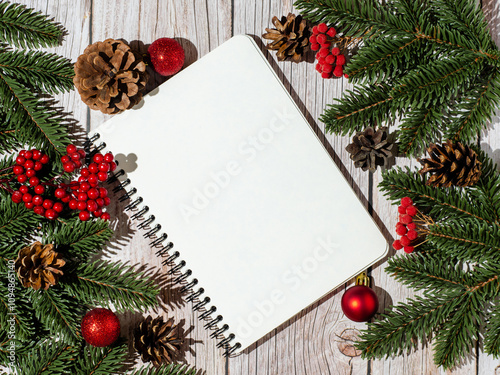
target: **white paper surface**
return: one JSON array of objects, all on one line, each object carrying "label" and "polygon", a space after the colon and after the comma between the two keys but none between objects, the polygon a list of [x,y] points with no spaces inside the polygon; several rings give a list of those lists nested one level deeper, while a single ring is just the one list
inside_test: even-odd
[{"label": "white paper surface", "polygon": [[236,337],[231,344],[238,342],[245,348],[385,255],[387,250],[386,241],[324,148],[252,39],[246,36],[236,36],[160,86],[158,90],[145,97],[142,107],[116,116],[96,130],[110,151],[133,162],[125,165],[128,177],[156,218],[187,264],[183,270],[190,269],[212,303],[224,319],[219,325],[227,324]]}]

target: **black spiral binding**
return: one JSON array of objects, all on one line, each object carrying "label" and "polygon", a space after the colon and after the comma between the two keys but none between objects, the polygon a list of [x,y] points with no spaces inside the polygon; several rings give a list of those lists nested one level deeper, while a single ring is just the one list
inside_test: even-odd
[{"label": "black spiral binding", "polygon": [[[224,356],[231,356],[237,349],[241,348],[241,344],[237,343],[231,344],[235,337],[231,332],[228,336],[229,325],[225,324],[220,327],[219,324],[224,320],[222,315],[213,316],[217,309],[214,305],[208,307],[211,300],[209,297],[202,297],[205,291],[203,288],[193,289],[198,285],[198,281],[195,277],[190,281],[188,281],[193,272],[189,269],[182,271],[186,264],[184,260],[178,261],[181,256],[180,251],[170,252],[175,247],[172,242],[165,242],[169,236],[165,233],[158,234],[162,227],[159,223],[151,227],[155,220],[155,215],[144,216],[149,212],[149,206],[138,207],[143,203],[143,198],[139,196],[135,197],[138,192],[136,188],[130,186],[132,182],[127,178],[119,183],[113,190],[114,194],[123,191],[125,193],[119,198],[119,202],[124,202],[130,199],[132,201],[125,206],[125,211],[138,210],[130,218],[139,222],[138,228],[147,231],[142,235],[146,238],[151,238],[150,247],[157,248],[156,255],[164,258],[161,265],[176,264],[168,272],[169,275],[177,275],[173,282],[183,284],[180,290],[181,294],[187,292],[187,301],[194,303],[193,310],[202,312],[199,317],[200,320],[206,320],[205,328],[213,331],[210,336],[218,340],[217,347],[225,349]],[[100,137],[99,133],[96,133],[84,143],[84,147],[90,149],[93,144],[94,148],[87,154],[89,159],[106,147],[106,144],[103,142],[96,146],[95,143]],[[119,178],[125,175],[125,171],[121,169],[115,172],[106,182],[113,183],[119,180]]]}]

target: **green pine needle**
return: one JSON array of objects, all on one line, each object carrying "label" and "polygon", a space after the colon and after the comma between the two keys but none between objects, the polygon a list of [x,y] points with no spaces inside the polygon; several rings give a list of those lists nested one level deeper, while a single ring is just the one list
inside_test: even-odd
[{"label": "green pine needle", "polygon": [[137,370],[127,373],[127,375],[196,375],[196,369],[184,365],[168,364],[170,365],[163,366],[156,368],[152,366],[144,366]]},{"label": "green pine needle", "polygon": [[128,353],[128,346],[124,340],[119,340],[119,341],[107,347],[102,348],[89,346],[86,346],[82,354],[78,358],[73,374],[78,375],[96,375],[123,374],[123,371],[120,370],[123,366]]},{"label": "green pine needle", "polygon": [[18,374],[29,375],[55,375],[74,374],[72,368],[75,362],[75,357],[80,349],[80,345],[74,346],[68,345],[51,337],[48,337],[43,341],[38,342],[28,355],[22,356],[18,356],[19,360],[18,369]]}]

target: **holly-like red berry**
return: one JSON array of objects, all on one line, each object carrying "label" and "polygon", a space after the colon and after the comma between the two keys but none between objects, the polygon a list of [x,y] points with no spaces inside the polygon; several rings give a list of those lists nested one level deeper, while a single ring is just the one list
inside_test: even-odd
[{"label": "holly-like red berry", "polygon": [[401,236],[406,234],[407,233],[407,229],[405,225],[397,225],[396,228],[396,233]]},{"label": "holly-like red berry", "polygon": [[36,186],[40,184],[40,181],[38,177],[34,176],[29,179],[29,184],[32,186]]},{"label": "holly-like red berry", "polygon": [[77,152],[77,147],[75,145],[71,144],[66,147],[66,151],[69,155],[70,154]]},{"label": "holly-like red berry", "polygon": [[105,220],[110,220],[110,214],[106,212],[104,212],[100,217],[100,219]]},{"label": "holly-like red berry", "polygon": [[24,154],[24,157],[27,159],[32,159],[33,154],[32,151],[28,151],[30,150],[26,151]]},{"label": "holly-like red berry", "polygon": [[108,176],[107,172],[100,172],[96,175],[98,176],[98,180],[103,182],[107,180]]},{"label": "holly-like red berry", "polygon": [[335,38],[336,33],[336,29],[334,27],[330,27],[327,32],[327,35],[333,38],[334,36]]},{"label": "holly-like red berry", "polygon": [[38,159],[39,161],[42,156],[42,155],[41,151],[35,149],[33,150],[32,151],[32,159],[36,161],[37,161]]},{"label": "holly-like red berry", "polygon": [[58,213],[62,212],[64,208],[63,204],[61,202],[57,202],[53,205],[52,209]]},{"label": "holly-like red berry", "polygon": [[410,222],[412,223],[407,224],[407,228],[410,230],[414,230],[416,229],[416,225],[415,222]]},{"label": "holly-like red berry", "polygon": [[91,212],[92,212],[96,211],[99,207],[97,203],[93,200],[89,200],[88,202],[87,200],[87,210]]},{"label": "holly-like red berry", "polygon": [[40,195],[44,194],[45,190],[45,187],[43,185],[39,185],[34,188],[34,192],[39,195]]},{"label": "holly-like red berry", "polygon": [[25,171],[27,172],[25,173],[28,178],[34,177],[36,175],[36,171],[33,169],[29,169]]},{"label": "holly-like red berry", "polygon": [[317,39],[317,43],[322,44],[324,44],[327,40],[327,36],[324,34],[320,34],[319,36],[318,34],[316,41]]},{"label": "holly-like red berry", "polygon": [[70,161],[63,164],[63,168],[66,172],[71,173],[74,171],[76,166],[74,162]]},{"label": "holly-like red berry", "polygon": [[41,216],[44,216],[45,212],[45,209],[41,206],[37,206],[33,208],[33,211],[37,214]]},{"label": "holly-like red berry", "polygon": [[148,52],[150,56],[151,62],[156,72],[164,76],[169,76],[174,74],[181,70],[185,60],[185,54],[181,45],[175,40],[171,38],[160,38],[152,43],[148,49]]},{"label": "holly-like red berry", "polygon": [[98,189],[94,188],[88,190],[87,194],[90,199],[94,200],[98,198],[99,198],[100,194]]},{"label": "holly-like red berry", "polygon": [[17,176],[17,181],[20,183],[25,183],[28,179],[28,178],[25,174],[21,174]]},{"label": "holly-like red berry", "polygon": [[88,177],[90,174],[90,170],[89,172],[88,168],[82,168],[80,171],[81,178],[82,177]]},{"label": "holly-like red berry", "polygon": [[22,198],[23,202],[31,202],[32,200],[32,195],[30,193],[27,193],[23,194]]},{"label": "holly-like red berry", "polygon": [[317,35],[314,35],[314,34],[310,36],[309,41],[312,45],[313,44],[317,43]]},{"label": "holly-like red berry", "polygon": [[71,160],[69,156],[67,155],[65,155],[61,157],[61,162],[64,164],[68,163]]},{"label": "holly-like red berry", "polygon": [[321,48],[319,52],[318,53],[320,57],[325,57],[330,53],[328,49],[329,48]]},{"label": "holly-like red berry", "polygon": [[399,206],[398,209],[398,213],[401,214],[405,214],[406,212],[406,208],[402,206]]},{"label": "holly-like red berry", "polygon": [[87,206],[87,202],[85,201],[78,201],[77,204],[77,209],[81,211],[86,210]]},{"label": "holly-like red berry", "polygon": [[318,27],[316,24],[314,27],[313,25],[312,31],[313,35],[317,35],[318,33]]},{"label": "holly-like red berry", "polygon": [[335,56],[331,54],[330,53],[327,57],[326,55],[325,61],[326,63],[331,64],[333,65],[335,62]]},{"label": "holly-like red berry", "polygon": [[343,54],[339,54],[337,57],[336,62],[336,64],[340,66],[340,65],[344,65],[346,61],[345,56]]},{"label": "holly-like red berry", "polygon": [[25,172],[24,167],[19,165],[15,165],[13,168],[13,172],[15,175],[19,175]]},{"label": "holly-like red berry", "polygon": [[409,246],[411,242],[409,238],[405,235],[400,238],[400,243],[404,246]]},{"label": "holly-like red berry", "polygon": [[99,172],[99,168],[97,163],[90,163],[88,167],[89,172],[93,174],[97,174]]},{"label": "holly-like red berry", "polygon": [[401,205],[405,207],[407,207],[411,205],[413,205],[413,200],[412,202],[411,198],[407,197],[403,197],[401,200]]},{"label": "holly-like red berry", "polygon": [[407,234],[407,236],[410,240],[414,240],[418,237],[418,233],[414,230],[409,230]]},{"label": "holly-like red berry", "polygon": [[34,164],[33,170],[34,169],[36,171],[38,171],[42,169],[43,168],[43,164],[39,161],[36,161]]},{"label": "holly-like red berry", "polygon": [[393,247],[395,250],[399,250],[403,248],[403,246],[399,240],[395,240],[393,243]]},{"label": "holly-like red berry", "polygon": [[21,203],[23,200],[23,193],[20,191],[15,191],[11,196],[11,200],[15,203]]},{"label": "holly-like red berry", "polygon": [[90,218],[91,217],[89,212],[87,211],[81,211],[79,214],[79,219],[82,221],[88,221]]},{"label": "holly-like red berry", "polygon": [[97,164],[101,163],[102,161],[103,163],[104,157],[102,154],[98,153],[93,156],[93,161]]},{"label": "holly-like red berry", "polygon": [[332,50],[332,54],[335,56],[341,55],[340,54],[340,49],[338,47],[334,47]]},{"label": "holly-like red berry", "polygon": [[68,203],[69,208],[72,210],[76,210],[78,207],[78,201],[75,199],[71,199]]},{"label": "holly-like red berry", "polygon": [[329,73],[333,71],[333,66],[330,64],[326,64],[324,65],[323,66],[323,72]]},{"label": "holly-like red berry", "polygon": [[414,216],[417,214],[417,210],[415,206],[411,205],[407,207],[406,208],[406,213],[411,216],[413,217]]},{"label": "holly-like red berry", "polygon": [[25,157],[21,156],[18,156],[16,159],[16,164],[20,165],[20,166],[24,165],[24,164],[26,161]]},{"label": "holly-like red berry", "polygon": [[42,205],[44,200],[42,196],[38,195],[35,195],[32,200],[32,201],[36,206],[40,206]]},{"label": "holly-like red berry", "polygon": [[413,220],[411,216],[407,214],[402,214],[401,216],[400,214],[400,219],[401,223],[406,224],[408,224],[412,222]]},{"label": "holly-like red berry", "polygon": [[53,209],[47,209],[45,212],[45,217],[50,220],[54,220],[58,217],[58,213]]},{"label": "holly-like red berry", "polygon": [[95,174],[90,174],[87,179],[90,185],[93,186],[97,186],[99,180],[97,175]]},{"label": "holly-like red berry", "polygon": [[100,189],[99,187],[99,196],[102,198],[104,198],[108,196],[108,192],[106,188],[101,187]]},{"label": "holly-like red berry", "polygon": [[310,47],[312,51],[318,51],[320,48],[320,44],[318,43],[312,43]]},{"label": "holly-like red berry", "polygon": [[49,209],[52,208],[53,204],[53,201],[49,199],[45,199],[43,202],[43,206],[45,209]]},{"label": "holly-like red berry", "polygon": [[333,76],[331,72],[322,72],[321,75],[322,78],[327,79],[332,78],[332,76]]},{"label": "holly-like red berry", "polygon": [[98,167],[100,172],[109,172],[110,168],[108,163],[103,162],[101,163],[100,163]]},{"label": "holly-like red berry", "polygon": [[326,23],[320,23],[317,27],[318,32],[322,33],[326,33],[328,30],[328,25],[327,27]]},{"label": "holly-like red berry", "polygon": [[414,250],[414,246],[405,246],[404,249],[405,252],[408,253],[412,253]]},{"label": "holly-like red berry", "polygon": [[24,164],[25,169],[33,169],[34,167],[35,162],[32,160],[26,160]]},{"label": "holly-like red berry", "polygon": [[334,70],[333,73],[336,77],[341,77],[343,74],[343,69],[341,65],[337,65]]},{"label": "holly-like red berry", "polygon": [[54,193],[55,197],[60,199],[65,197],[67,194],[66,190],[62,188],[57,188]]},{"label": "holly-like red berry", "polygon": [[48,157],[49,156],[44,154],[40,159],[40,162],[43,164],[47,164],[50,160],[50,158]]}]

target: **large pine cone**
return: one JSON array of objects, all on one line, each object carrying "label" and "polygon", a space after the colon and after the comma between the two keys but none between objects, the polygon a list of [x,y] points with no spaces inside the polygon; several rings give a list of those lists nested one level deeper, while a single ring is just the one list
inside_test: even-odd
[{"label": "large pine cone", "polygon": [[143,362],[152,362],[154,366],[158,367],[162,364],[172,363],[175,357],[177,357],[182,345],[182,338],[177,336],[178,332],[177,326],[173,324],[173,317],[166,322],[163,321],[163,317],[158,317],[153,320],[150,315],[146,319],[140,322],[134,331],[134,348],[141,356]]},{"label": "large pine cone", "polygon": [[353,138],[353,142],[346,147],[346,150],[351,154],[350,158],[354,161],[355,168],[361,168],[365,172],[368,168],[371,172],[375,172],[377,166],[383,166],[387,167],[390,159],[395,156],[396,148],[395,150],[394,144],[388,141],[388,136],[387,127],[383,127],[375,131],[372,127],[368,127],[362,132],[357,132]]},{"label": "large pine cone", "polygon": [[31,287],[36,290],[42,289],[46,290],[51,286],[56,285],[59,277],[63,275],[63,271],[61,269],[66,263],[62,258],[60,254],[54,251],[54,246],[51,244],[43,245],[39,242],[36,242],[30,246],[22,248],[19,252],[18,257],[15,263],[15,268],[19,279],[24,287]]},{"label": "large pine cone", "polygon": [[479,179],[481,175],[481,163],[478,159],[476,152],[467,146],[463,145],[459,142],[454,144],[449,140],[441,145],[431,144],[427,150],[430,157],[417,160],[424,166],[419,172],[421,175],[425,173],[432,174],[426,182],[426,185],[437,187],[449,187],[453,185],[462,187],[474,185]]},{"label": "large pine cone", "polygon": [[146,71],[146,66],[140,55],[131,50],[124,42],[112,39],[108,39],[103,42],[97,42],[88,46],[78,58],[74,68],[75,74],[73,81],[80,94],[83,101],[92,109],[101,111],[107,114],[112,114],[121,112],[132,107],[142,99],[142,92],[146,85],[148,78]]},{"label": "large pine cone", "polygon": [[287,17],[283,16],[280,21],[276,16],[273,17],[272,22],[276,29],[265,28],[267,32],[261,36],[265,39],[271,40],[272,41],[265,46],[269,50],[278,50],[277,55],[278,61],[291,60],[297,63],[303,60],[304,57],[309,48],[309,41],[310,31],[306,21],[300,15],[296,17],[293,13],[289,13]]}]

